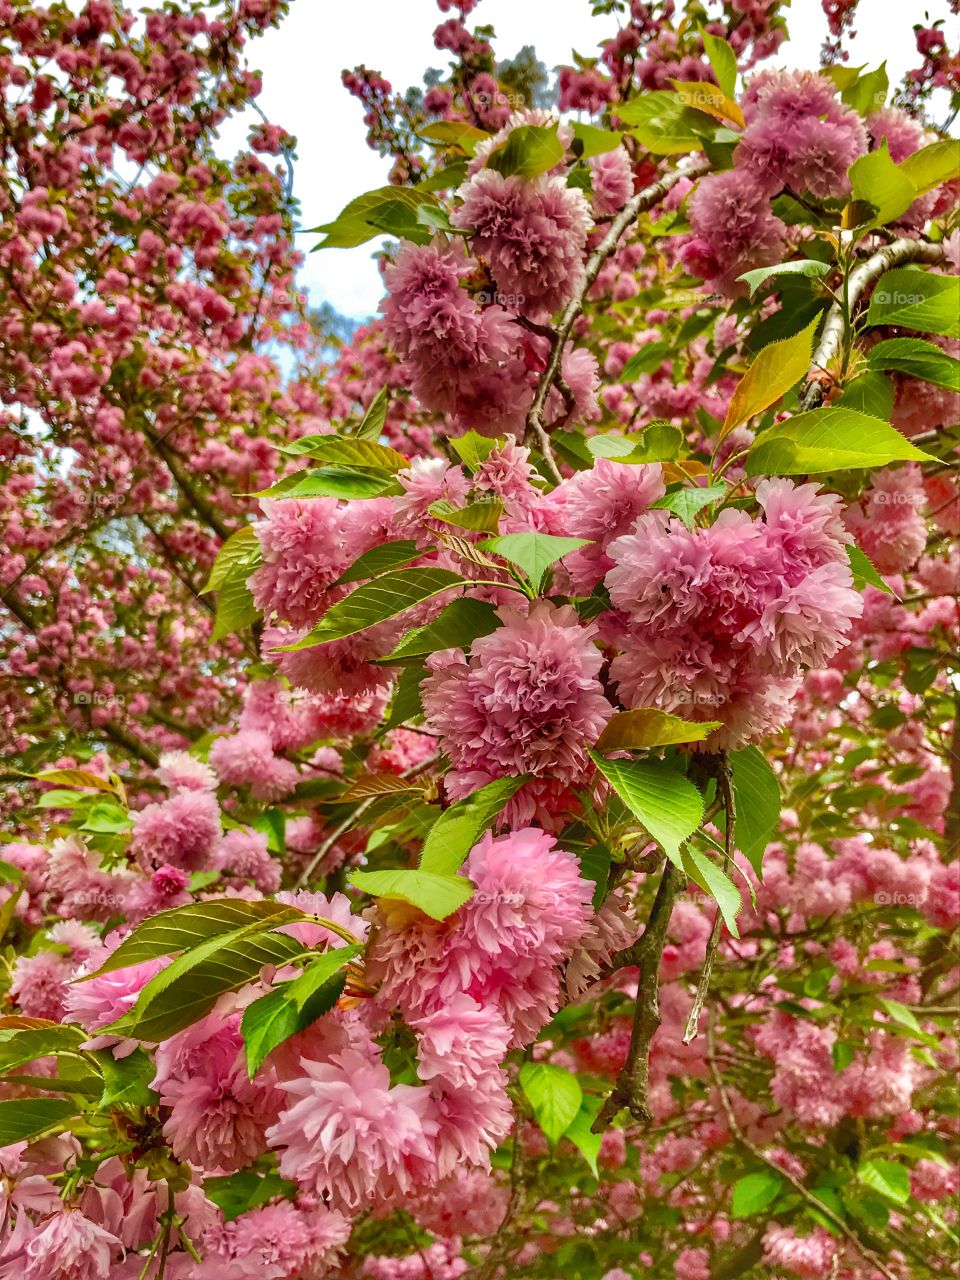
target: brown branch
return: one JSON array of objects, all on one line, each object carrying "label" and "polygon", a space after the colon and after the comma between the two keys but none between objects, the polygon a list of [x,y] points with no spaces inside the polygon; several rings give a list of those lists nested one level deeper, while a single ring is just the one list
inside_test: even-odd
[{"label": "brown branch", "polygon": [[535,442],[546,448],[544,457],[553,472],[556,468],[543,418],[547,398],[560,373],[563,351],[576,321],[583,309],[585,299],[607,258],[614,252],[626,230],[646,211],[658,204],[681,179],[701,177],[709,168],[709,162],[703,159],[685,169],[677,169],[667,174],[656,183],[634,194],[612,220],[605,235],[587,260],[583,277],[573,297],[564,310],[551,339],[551,352],[547,366],[538,384],[527,417],[527,443]]},{"label": "brown branch", "polygon": [[[683,1035],[683,1043],[689,1043],[697,1037],[700,1018],[709,988],[710,980],[723,928],[723,917],[718,905],[714,921],[707,945],[704,962],[693,1003]],[[724,853],[722,868],[725,874],[729,874],[735,846],[735,805],[730,767],[724,752],[722,762],[717,772],[718,791],[721,795],[725,816]]]},{"label": "brown branch", "polygon": [[707,1031],[707,1062],[711,1077],[718,1094],[731,1135],[759,1162],[764,1164],[789,1183],[804,1200],[821,1215],[829,1219],[835,1232],[843,1236],[871,1266],[875,1267],[887,1280],[900,1280],[897,1276],[887,1268],[880,1257],[855,1234],[842,1218],[837,1215],[825,1202],[819,1199],[796,1177],[747,1138],[738,1123],[716,1063],[712,1019],[712,1015],[708,1014]]},{"label": "brown branch", "polygon": [[220,520],[213,506],[195,486],[182,464],[180,457],[162,436],[158,436],[145,427],[144,433],[149,442],[164,461],[180,489],[203,521],[225,542],[230,535],[230,531]]},{"label": "brown branch", "polygon": [[647,1104],[650,1044],[661,1023],[659,1004],[659,970],[668,928],[677,896],[683,883],[682,873],[669,861],[664,867],[657,892],[643,935],[637,942],[616,957],[623,966],[636,964],[639,970],[638,986],[627,1058],[592,1127],[592,1132],[600,1132],[612,1122],[621,1109],[626,1109],[640,1122],[648,1124],[652,1117]]},{"label": "brown branch", "polygon": [[[936,264],[944,259],[944,246],[911,239],[899,239],[883,247],[856,267],[850,275],[846,288],[847,316],[851,318],[863,294],[887,272],[899,266],[914,262]],[[814,370],[827,370],[830,363],[836,359],[842,348],[845,330],[844,308],[839,304],[835,304],[830,310],[817,348],[813,356],[812,366]],[[809,377],[800,395],[799,406],[801,411],[811,410],[821,405],[825,397],[825,387],[816,377]]]}]

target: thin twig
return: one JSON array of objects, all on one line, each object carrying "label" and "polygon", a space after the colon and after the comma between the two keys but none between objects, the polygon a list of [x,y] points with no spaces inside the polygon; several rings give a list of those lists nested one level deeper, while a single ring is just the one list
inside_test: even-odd
[{"label": "thin twig", "polygon": [[[899,239],[882,248],[855,268],[849,276],[847,291],[848,315],[852,314],[863,294],[889,270],[910,262],[938,263],[944,259],[944,246],[911,239]],[[812,369],[826,371],[839,354],[843,343],[845,328],[844,308],[837,303],[829,311],[819,344],[813,356]],[[810,377],[800,394],[799,407],[803,412],[820,406],[825,398],[825,385],[815,377]]]},{"label": "thin twig", "polygon": [[710,168],[709,161],[703,160],[683,169],[677,169],[667,174],[656,183],[634,194],[612,220],[606,234],[589,257],[582,278],[574,296],[568,303],[553,334],[550,357],[536,389],[527,417],[527,443],[537,442],[542,448],[546,445],[545,459],[552,472],[556,468],[543,418],[546,401],[560,374],[563,352],[577,318],[582,312],[586,296],[596,279],[605,261],[616,249],[625,231],[646,211],[658,204],[682,178],[694,179],[701,176]]},{"label": "thin twig", "polygon": [[[709,988],[710,980],[723,928],[723,917],[718,905],[714,921],[707,945],[704,962],[693,1003],[683,1035],[683,1043],[688,1044],[697,1037],[700,1018]],[[729,874],[735,846],[735,804],[729,764],[725,756],[716,777],[725,813],[724,854],[722,867],[724,874]]]},{"label": "thin twig", "polygon": [[715,1058],[712,1013],[708,1012],[707,1027],[707,1063],[713,1083],[717,1090],[728,1126],[733,1137],[757,1160],[766,1165],[787,1181],[800,1196],[821,1215],[830,1219],[833,1228],[847,1239],[864,1259],[888,1280],[901,1280],[887,1268],[880,1257],[862,1241],[830,1207],[827,1203],[819,1199],[796,1177],[747,1138],[738,1123],[717,1066]]}]

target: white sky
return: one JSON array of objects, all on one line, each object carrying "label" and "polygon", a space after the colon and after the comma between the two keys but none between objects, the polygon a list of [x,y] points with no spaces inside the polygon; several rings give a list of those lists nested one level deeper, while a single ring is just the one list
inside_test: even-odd
[{"label": "white sky", "polygon": [[[434,49],[432,31],[442,17],[432,0],[296,0],[287,19],[250,47],[250,63],[263,72],[264,87],[258,103],[272,121],[282,125],[299,138],[294,189],[301,203],[303,226],[310,227],[330,220],[356,195],[386,183],[390,163],[367,148],[360,104],[341,85],[340,72],[361,63],[382,73],[398,92],[420,83],[427,66],[446,67],[450,55]],[[615,18],[592,18],[588,0],[483,0],[468,22],[492,24],[496,29],[495,53],[509,59],[525,44],[532,44],[548,69],[569,61],[571,48],[592,55],[600,38],[614,29]],[[857,17],[858,38],[850,44],[852,65],[875,66],[886,59],[891,85],[918,62],[912,25],[944,16],[955,46],[958,20],[950,17],[946,0],[935,0],[923,7],[914,0],[861,0]],[[371,254],[378,241],[349,250],[332,249],[308,255],[300,280],[315,304],[327,300],[340,312],[358,319],[372,315],[383,292]],[[786,12],[792,39],[768,65],[816,68],[827,27],[820,0],[795,0]],[[248,122],[233,121],[223,132],[223,146],[232,150],[241,145]],[[309,249],[320,237],[305,234],[302,247]]]}]

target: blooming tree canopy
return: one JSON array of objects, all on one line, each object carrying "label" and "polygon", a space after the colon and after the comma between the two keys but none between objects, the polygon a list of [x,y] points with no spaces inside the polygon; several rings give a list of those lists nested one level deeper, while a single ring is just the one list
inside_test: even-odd
[{"label": "blooming tree canopy", "polygon": [[233,163],[219,155],[216,126],[257,97],[244,42],[283,17],[282,3],[172,4],[146,15],[94,0],[79,12],[0,3],[3,110],[0,355],[3,365],[5,811],[11,828],[0,861],[5,972],[0,1020],[0,1279],[57,1280],[558,1280],[904,1280],[957,1274],[957,930],[960,925],[960,732],[958,728],[960,145],[932,114],[960,87],[941,27],[917,28],[918,69],[891,90],[885,70],[846,65],[854,6],[825,4],[830,32],[819,71],[776,69],[786,24],[777,4],[658,5],[595,0],[601,54],[560,69],[554,93],[531,53],[498,61],[490,27],[468,25],[475,0],[441,0],[435,43],[451,62],[404,95],[367,67],[343,74],[391,177],[306,237],[326,253],[388,237],[379,253],[385,294],[376,319],[340,337],[295,295],[293,138],[263,119]]}]

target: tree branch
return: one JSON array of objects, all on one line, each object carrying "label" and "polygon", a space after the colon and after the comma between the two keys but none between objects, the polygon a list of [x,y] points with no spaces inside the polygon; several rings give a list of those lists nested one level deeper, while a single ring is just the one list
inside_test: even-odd
[{"label": "tree branch", "polygon": [[642,213],[658,204],[680,179],[701,177],[709,168],[709,161],[702,160],[685,169],[677,169],[667,174],[656,183],[634,194],[612,220],[606,234],[588,258],[582,280],[574,296],[567,305],[551,340],[551,351],[547,366],[536,389],[527,417],[526,443],[546,444],[545,458],[549,467],[553,461],[543,417],[547,398],[560,373],[563,351],[575,323],[582,311],[587,293],[595,281],[604,262],[616,249],[624,233]]},{"label": "tree branch", "polygon": [[[883,247],[860,264],[851,272],[847,285],[847,311],[851,316],[863,294],[887,272],[899,266],[914,262],[934,264],[944,260],[944,246],[911,239],[899,239]],[[813,369],[825,370],[839,354],[843,343],[845,323],[843,306],[835,304],[830,310],[817,348],[813,356]],[[809,377],[800,395],[799,405],[802,412],[821,406],[825,396],[824,385],[814,377]]]}]

